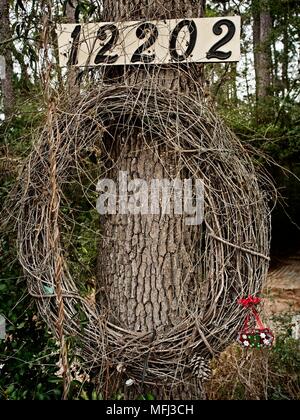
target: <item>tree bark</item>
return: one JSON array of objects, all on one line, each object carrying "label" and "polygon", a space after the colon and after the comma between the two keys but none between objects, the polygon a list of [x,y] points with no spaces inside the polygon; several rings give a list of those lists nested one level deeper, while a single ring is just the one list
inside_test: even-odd
[{"label": "tree bark", "polygon": [[[100,283],[105,291],[105,295],[100,294],[102,305],[109,308],[111,320],[124,328],[131,330],[151,332],[162,326],[169,328],[174,326],[184,319],[188,314],[190,296],[187,291],[196,291],[195,276],[199,272],[194,268],[198,254],[198,250],[194,250],[195,243],[193,233],[197,235],[199,228],[186,227],[183,216],[164,215],[117,215],[106,217],[104,221],[103,243],[99,260],[99,271]],[[167,147],[159,146],[159,138],[145,144],[137,129],[135,134],[125,144],[116,137],[114,141],[114,149],[112,153],[112,163],[117,162],[112,170],[108,172],[110,178],[117,182],[120,171],[127,172],[130,181],[135,178],[145,180],[149,186],[153,179],[173,179],[184,176],[184,172],[178,173],[179,163],[174,155]]]},{"label": "tree bark", "polygon": [[255,68],[256,84],[256,96],[258,100],[259,80],[260,58],[260,54],[259,50],[260,46],[260,32],[261,34],[260,27],[261,22],[260,19],[260,11],[259,0],[253,0],[252,3],[253,28],[253,36],[254,64]]},{"label": "tree bark", "polygon": [[[104,217],[102,221],[104,239],[100,245],[98,263],[98,287],[97,300],[109,320],[123,329],[142,332],[154,332],[159,328],[169,329],[183,321],[188,313],[190,299],[196,294],[200,275],[198,266],[200,247],[195,246],[195,239],[200,237],[199,227],[186,227],[183,216],[133,215],[113,215]],[[183,178],[189,175],[181,168],[179,158],[158,138],[144,140],[138,128],[125,132],[123,126],[106,140],[111,158],[108,167],[107,177],[117,182],[119,171],[126,171],[130,179],[144,179],[149,185],[153,179],[166,179]],[[140,0],[104,0],[104,21],[166,19],[203,16],[204,2],[196,2],[189,0],[144,1]],[[173,90],[193,93],[192,82],[185,71],[181,73],[176,69],[161,69],[152,71],[134,70],[127,77],[126,83],[134,83],[141,79],[145,84],[153,82]],[[165,387],[157,389],[153,386],[148,391],[163,399],[176,398],[180,399],[195,397],[195,389]],[[114,388],[115,393],[123,387],[121,378]],[[202,395],[198,388],[196,397],[200,399]],[[201,76],[197,83],[201,85]],[[145,386],[142,392],[147,391]]]},{"label": "tree bark", "polygon": [[261,8],[260,23],[260,47],[259,70],[258,98],[265,98],[271,94],[272,70],[271,46],[270,41],[271,41],[272,25],[272,20],[268,3],[263,0]]},{"label": "tree bark", "polygon": [[283,20],[284,18],[283,40],[283,48],[284,46],[283,53],[282,67],[283,89],[283,99],[287,93],[288,94],[290,89],[289,70],[289,50],[290,52],[289,43],[289,23],[288,10],[284,10],[284,15]]},{"label": "tree bark", "polygon": [[[71,66],[68,68],[67,75],[67,88],[70,95],[73,96],[79,94],[79,86],[77,83],[77,79],[79,71],[78,70],[75,66]],[[72,23],[76,23],[75,15],[76,9],[78,5],[78,0],[72,0],[67,2],[65,12],[66,22],[70,24]]]},{"label": "tree bark", "polygon": [[1,82],[4,110],[5,117],[8,118],[12,115],[14,110],[15,100],[13,85],[13,62],[10,45],[10,42],[4,42],[12,38],[11,31],[9,13],[9,4],[8,0],[0,0],[0,54],[5,58],[6,71],[5,78]]},{"label": "tree bark", "polygon": [[67,1],[66,6],[65,15],[68,23],[75,23],[75,14],[76,8],[78,4],[78,0],[70,0],[72,1]]},{"label": "tree bark", "polygon": [[266,0],[252,0],[253,30],[254,60],[256,80],[257,118],[258,122],[266,122],[272,119],[273,113],[272,73],[271,35],[272,33],[272,19],[269,5]]}]

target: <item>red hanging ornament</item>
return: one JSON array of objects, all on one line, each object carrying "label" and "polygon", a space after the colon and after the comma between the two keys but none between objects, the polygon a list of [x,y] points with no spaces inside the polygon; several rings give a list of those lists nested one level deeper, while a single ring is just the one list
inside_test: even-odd
[{"label": "red hanging ornament", "polygon": [[259,305],[257,304],[261,303],[261,299],[257,297],[249,296],[248,298],[244,299],[239,299],[238,302],[240,304],[246,308],[250,308],[255,305]]},{"label": "red hanging ornament", "polygon": [[[274,341],[274,335],[272,331],[264,326],[256,309],[255,306],[261,303],[261,299],[253,296],[249,296],[249,297],[237,300],[239,304],[249,311],[245,319],[242,330],[238,333],[238,341],[243,347],[247,349],[252,348],[269,348],[273,345]],[[255,327],[248,327],[251,319],[255,319]]]}]

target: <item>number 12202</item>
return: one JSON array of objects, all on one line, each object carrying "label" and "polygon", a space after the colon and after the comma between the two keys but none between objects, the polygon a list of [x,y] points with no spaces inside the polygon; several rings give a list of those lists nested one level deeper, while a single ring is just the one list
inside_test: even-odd
[{"label": "number 12202", "polygon": [[60,53],[60,62],[62,66],[71,65],[80,66],[158,64],[197,62],[217,62],[240,61],[240,17],[236,17],[189,19],[160,21],[108,23],[74,25],[63,25],[58,28],[58,37]]}]

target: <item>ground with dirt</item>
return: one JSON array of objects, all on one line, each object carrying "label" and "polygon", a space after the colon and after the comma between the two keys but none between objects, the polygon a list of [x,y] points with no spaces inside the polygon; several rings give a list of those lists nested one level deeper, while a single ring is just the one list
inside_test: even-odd
[{"label": "ground with dirt", "polygon": [[300,250],[299,252],[287,258],[281,259],[277,259],[274,267],[270,271],[265,291],[265,293],[268,297],[265,301],[265,310],[267,315],[269,316],[286,313],[295,314],[300,314]]}]

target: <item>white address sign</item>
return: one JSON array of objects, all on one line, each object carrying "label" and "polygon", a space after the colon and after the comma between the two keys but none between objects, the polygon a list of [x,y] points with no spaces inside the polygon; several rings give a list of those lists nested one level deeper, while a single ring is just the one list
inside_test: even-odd
[{"label": "white address sign", "polygon": [[122,65],[153,64],[187,63],[236,62],[240,60],[240,43],[241,19],[238,15],[233,17],[185,19],[176,19],[160,21],[142,21],[111,23],[69,24],[59,25],[57,29],[60,55],[60,63],[62,67],[70,65],[81,66]]}]

